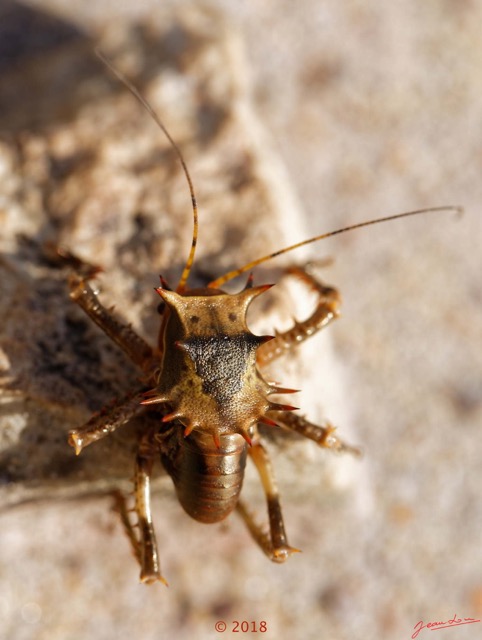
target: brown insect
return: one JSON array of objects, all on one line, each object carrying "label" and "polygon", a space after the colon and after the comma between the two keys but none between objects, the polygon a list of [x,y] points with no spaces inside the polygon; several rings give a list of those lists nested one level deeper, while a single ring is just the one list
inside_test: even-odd
[{"label": "brown insect", "polygon": [[[123,523],[141,567],[140,580],[147,583],[166,582],[161,572],[150,504],[150,482],[153,466],[158,456],[173,481],[180,503],[189,515],[200,522],[211,523],[222,521],[236,508],[255,540],[271,561],[282,563],[296,550],[288,544],[278,492],[269,457],[257,427],[259,423],[285,428],[312,440],[320,446],[337,451],[359,452],[336,437],[332,424],[315,425],[293,411],[296,407],[272,402],[271,396],[292,393],[296,390],[280,387],[265,380],[261,372],[263,367],[328,325],[338,316],[340,299],[337,290],[320,282],[299,266],[286,270],[318,294],[318,301],[310,317],[275,337],[253,335],[247,326],[246,315],[249,305],[272,285],[254,286],[251,274],[244,289],[236,294],[229,294],[219,288],[226,282],[277,256],[309,243],[352,229],[425,212],[455,209],[451,207],[424,209],[361,223],[318,236],[255,260],[211,282],[204,288],[189,288],[187,283],[193,262],[198,232],[197,204],[191,179],[180,151],[158,117],[138,92],[123,76],[113,69],[152,116],[176,151],[187,179],[192,200],[194,228],[190,253],[177,288],[173,291],[163,278],[157,291],[164,303],[157,347],[151,347],[128,325],[115,318],[101,303],[87,281],[96,273],[71,254],[62,254],[74,271],[70,278],[70,296],[105,333],[122,349],[141,370],[144,383],[119,402],[91,418],[84,426],[70,431],[69,442],[78,454],[87,446],[111,433],[138,414],[146,414],[145,427],[141,429],[135,462],[134,485],[136,524],[131,523],[125,497],[119,494],[117,500]],[[258,471],[267,500],[269,534],[257,524],[240,497],[246,460],[249,455]]]}]

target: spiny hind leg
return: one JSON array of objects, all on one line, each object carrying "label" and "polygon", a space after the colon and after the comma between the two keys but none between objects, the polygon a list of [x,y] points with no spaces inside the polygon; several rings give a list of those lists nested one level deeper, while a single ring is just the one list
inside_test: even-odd
[{"label": "spiny hind leg", "polygon": [[291,412],[271,411],[268,416],[274,419],[277,423],[313,441],[321,447],[330,449],[337,452],[347,452],[357,456],[361,456],[361,450],[346,443],[335,434],[336,428],[330,422],[325,421],[323,425],[315,425],[302,416]]},{"label": "spiny hind leg", "polygon": [[[140,576],[140,581],[149,584],[159,581],[167,585],[167,581],[163,577],[161,573],[155,532],[151,514],[150,482],[153,465],[158,453],[158,447],[153,443],[150,433],[141,438],[135,464],[134,483],[134,489],[135,505],[133,510],[127,508],[126,498],[120,493],[116,493],[116,503],[123,525],[141,569]],[[137,523],[133,525],[128,514],[134,510],[137,517]]]},{"label": "spiny hind leg", "polygon": [[274,562],[283,563],[292,553],[300,551],[288,545],[281,508],[279,495],[274,476],[271,463],[266,449],[257,436],[248,452],[258,471],[266,497],[268,510],[269,524],[269,534],[257,523],[242,501],[238,502],[237,509],[245,522],[251,534],[264,553]]},{"label": "spiny hind leg", "polygon": [[143,409],[141,403],[145,398],[145,393],[143,389],[126,396],[120,401],[114,403],[110,406],[106,407],[96,414],[83,426],[69,432],[69,444],[75,448],[76,455],[79,455],[83,448],[96,441],[108,435],[124,424]]}]

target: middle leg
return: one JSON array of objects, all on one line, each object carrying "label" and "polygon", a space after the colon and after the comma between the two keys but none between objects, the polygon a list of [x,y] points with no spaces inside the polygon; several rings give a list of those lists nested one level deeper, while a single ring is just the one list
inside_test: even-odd
[{"label": "middle leg", "polygon": [[327,421],[322,425],[317,425],[310,422],[301,415],[284,411],[270,411],[269,415],[281,426],[296,432],[318,444],[319,447],[330,449],[337,452],[347,452],[357,456],[361,455],[360,449],[346,443],[335,434],[337,428]]},{"label": "middle leg", "polygon": [[69,444],[75,448],[76,455],[79,455],[83,448],[115,431],[116,429],[124,424],[143,409],[141,402],[145,399],[145,391],[143,389],[133,393],[130,393],[121,400],[103,409],[92,417],[88,422],[81,427],[69,431]]}]

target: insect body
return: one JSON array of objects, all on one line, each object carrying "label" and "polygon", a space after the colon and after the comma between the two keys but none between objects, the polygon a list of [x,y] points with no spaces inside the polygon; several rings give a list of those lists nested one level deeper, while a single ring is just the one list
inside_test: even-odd
[{"label": "insect body", "polygon": [[[253,335],[247,327],[246,316],[249,305],[272,285],[253,286],[251,275],[244,289],[236,294],[229,294],[219,288],[228,280],[277,255],[346,229],[319,236],[256,260],[219,278],[200,289],[190,289],[187,285],[197,239],[197,207],[191,180],[179,150],[156,115],[131,84],[122,78],[158,123],[178,154],[189,184],[193,204],[194,232],[190,255],[176,291],[171,290],[163,278],[157,291],[164,302],[158,343],[155,349],[104,308],[88,283],[93,271],[82,274],[82,262],[70,254],[63,254],[75,271],[70,278],[71,297],[130,358],[143,372],[143,383],[115,405],[94,416],[83,426],[70,432],[69,441],[78,454],[86,446],[107,435],[135,416],[142,414],[145,419],[139,437],[134,476],[136,524],[132,525],[124,496],[117,495],[119,511],[141,568],[140,580],[147,583],[165,580],[161,574],[150,506],[150,481],[154,463],[159,458],[172,479],[180,502],[186,512],[196,520],[207,523],[221,522],[236,508],[259,546],[273,562],[283,562],[296,550],[288,545],[279,498],[269,457],[257,427],[261,423],[286,428],[312,440],[320,446],[340,451],[358,452],[336,437],[332,424],[315,425],[293,411],[296,407],[272,401],[271,396],[295,392],[264,380],[262,368],[329,324],[338,315],[339,297],[336,290],[319,282],[301,267],[291,267],[288,271],[317,293],[318,301],[310,317],[275,337]],[[269,534],[256,523],[240,497],[247,456],[255,463],[266,496],[269,522]],[[387,219],[383,218],[350,227],[364,226]],[[415,215],[418,211],[391,217]]]},{"label": "insect body", "polygon": [[[187,290],[182,295],[163,287],[157,290],[165,302],[158,349],[153,349],[128,327],[112,317],[100,303],[85,278],[79,275],[70,276],[71,296],[106,333],[119,345],[144,372],[147,383],[109,410],[93,417],[86,425],[70,432],[70,441],[78,454],[87,445],[105,436],[142,411],[151,412],[156,419],[147,421],[140,439],[135,468],[135,494],[139,531],[138,538],[129,520],[124,500],[118,496],[119,505],[128,533],[141,564],[141,580],[148,582],[164,580],[160,573],[155,539],[150,512],[149,482],[153,465],[158,455],[173,480],[180,503],[189,515],[204,523],[220,522],[237,507],[260,546],[274,562],[283,562],[294,550],[287,543],[278,495],[268,456],[257,429],[257,423],[278,424],[299,432],[324,446],[336,449],[350,449],[333,435],[331,425],[314,426],[298,415],[289,413],[294,407],[274,402],[269,397],[293,391],[266,382],[259,368],[309,336],[336,317],[338,301],[336,290],[318,284],[300,269],[298,273],[319,290],[320,302],[310,318],[275,338],[251,334],[246,323],[246,312],[252,301],[271,286],[253,287],[251,278],[241,292],[232,295],[213,288]],[[267,498],[271,535],[264,534],[239,499],[248,454],[257,466]]]}]

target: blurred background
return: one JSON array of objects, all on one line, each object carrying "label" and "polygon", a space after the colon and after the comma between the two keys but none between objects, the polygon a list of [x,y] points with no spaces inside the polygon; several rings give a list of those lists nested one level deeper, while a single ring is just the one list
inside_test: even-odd
[{"label": "blurred background", "polygon": [[[480,244],[482,69],[481,4],[471,0],[383,3],[369,1],[229,2],[140,1],[136,3],[39,0],[19,3],[4,0],[0,5],[0,184],[2,328],[1,374],[0,629],[4,638],[236,638],[234,621],[248,621],[253,638],[252,623],[267,622],[266,638],[411,638],[416,623],[482,617],[481,534],[482,300]],[[148,95],[184,152],[195,183],[202,213],[197,277],[217,275],[286,244],[367,219],[437,205],[463,205],[465,214],[433,213],[341,235],[293,256],[293,260],[331,258],[319,273],[343,295],[343,317],[279,370],[282,383],[302,389],[299,402],[315,421],[326,415],[365,453],[360,461],[329,455],[297,441],[270,442],[291,544],[304,550],[285,565],[272,565],[256,548],[237,516],[211,528],[189,521],[175,501],[170,483],[161,481],[153,503],[163,570],[170,587],[138,585],[137,569],[107,493],[114,486],[128,486],[132,448],[127,432],[73,460],[64,434],[128,387],[135,371],[68,301],[64,273],[44,255],[48,243],[64,244],[103,267],[102,296],[152,341],[157,321],[151,293],[160,272],[175,283],[188,250],[191,228],[188,192],[175,158],[146,115],[92,53],[97,45]],[[254,326],[267,333],[290,322],[293,294],[301,318],[310,304],[292,288],[269,300]],[[456,640],[478,636],[481,622],[441,631]],[[250,471],[246,493],[257,504],[259,488]],[[276,264],[256,278],[273,282]],[[216,631],[216,621],[226,622],[226,632]]]}]

